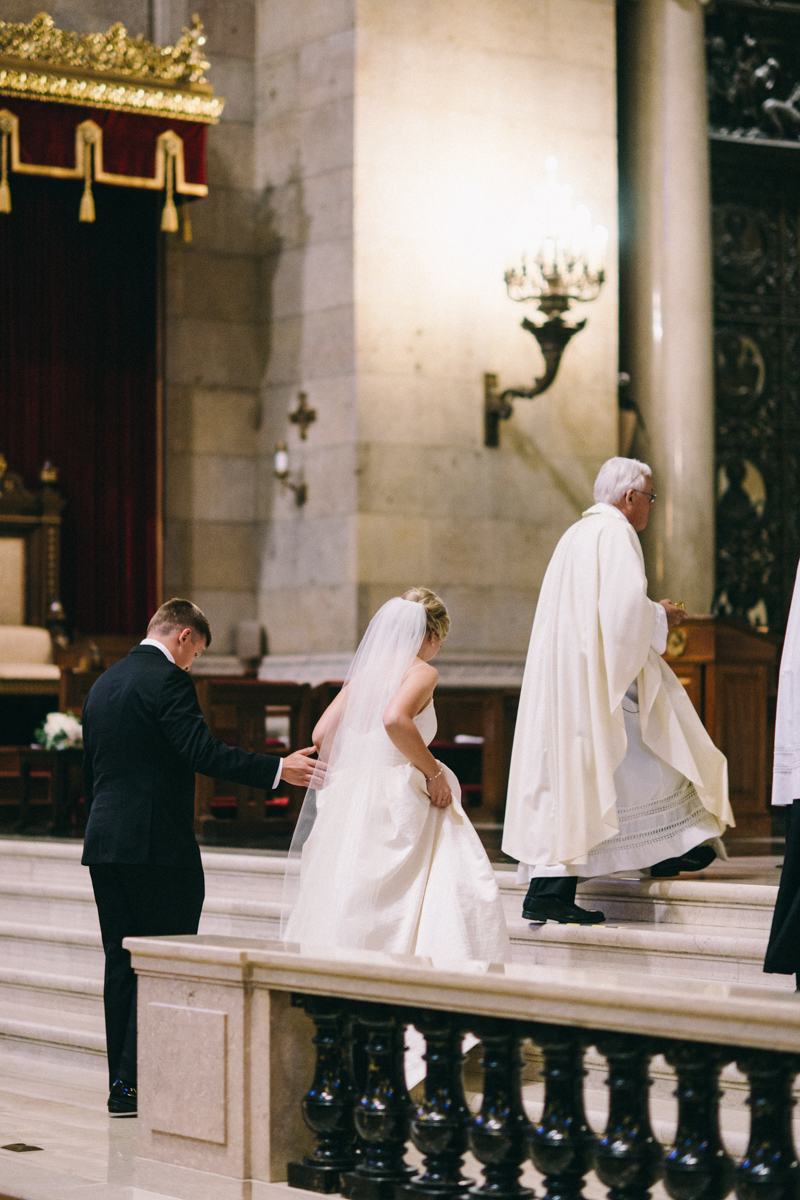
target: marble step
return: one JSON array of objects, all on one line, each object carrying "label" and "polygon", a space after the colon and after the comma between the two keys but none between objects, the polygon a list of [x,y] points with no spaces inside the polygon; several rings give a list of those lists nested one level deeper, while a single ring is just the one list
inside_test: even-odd
[{"label": "marble step", "polygon": [[694,978],[794,991],[794,976],[763,974],[762,966],[767,943],[767,931],[754,930],[736,934],[716,926],[693,925],[684,929],[640,923],[595,926],[561,925],[549,922],[542,926],[531,925],[517,918],[508,921],[516,961],[555,966],[571,966],[662,975],[690,975]]},{"label": "marble step", "polygon": [[[726,881],[710,877],[695,879],[685,876],[674,879],[654,880],[637,876],[592,880],[578,885],[577,902],[582,908],[603,910],[608,922],[647,923],[655,925],[718,926],[735,930],[762,931],[768,934],[778,889],[779,872],[775,871],[775,885]],[[523,899],[527,888],[514,882],[514,871],[495,870],[507,916],[520,918]]]},{"label": "marble step", "polygon": [[61,975],[71,975],[103,979],[104,955],[99,930],[95,931],[0,920],[0,961],[4,966]]},{"label": "marble step", "polygon": [[[91,885],[77,886],[65,883],[56,884],[27,881],[0,882],[0,915],[8,922],[34,925],[43,929],[55,927],[99,933],[98,917]],[[213,895],[206,897],[201,920],[201,932],[227,934],[235,936],[275,937],[280,928],[280,902],[236,896]]]},{"label": "marble step", "polygon": [[82,1071],[107,1071],[105,1036],[102,1008],[98,1015],[72,1012],[57,1015],[52,1008],[38,1008],[30,1004],[9,1002],[0,997],[0,1060],[4,1065],[15,1064],[35,1068],[38,1063],[43,1068],[66,1066]]},{"label": "marble step", "polygon": [[67,883],[78,884],[88,881],[88,869],[81,867],[82,843],[62,840],[49,841],[43,838],[0,838],[0,877],[4,882],[26,880],[44,883]]},{"label": "marble step", "polygon": [[0,968],[0,1001],[59,1012],[97,1017],[103,1013],[103,981],[102,970],[99,975],[59,974],[52,971],[43,971],[5,965]]}]

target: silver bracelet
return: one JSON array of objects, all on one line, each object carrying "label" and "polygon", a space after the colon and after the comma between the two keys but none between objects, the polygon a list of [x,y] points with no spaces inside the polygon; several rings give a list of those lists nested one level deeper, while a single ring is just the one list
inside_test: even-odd
[{"label": "silver bracelet", "polygon": [[443,772],[443,768],[440,768],[439,772],[435,775],[425,778],[429,782],[439,777]]}]

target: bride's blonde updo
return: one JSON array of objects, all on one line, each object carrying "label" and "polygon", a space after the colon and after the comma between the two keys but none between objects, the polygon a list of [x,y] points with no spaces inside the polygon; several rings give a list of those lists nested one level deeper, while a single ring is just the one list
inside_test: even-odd
[{"label": "bride's blonde updo", "polygon": [[450,626],[450,619],[445,605],[441,598],[429,589],[424,587],[414,587],[404,593],[401,599],[422,604],[426,613],[426,622],[427,632],[431,633],[442,642],[446,639]]}]

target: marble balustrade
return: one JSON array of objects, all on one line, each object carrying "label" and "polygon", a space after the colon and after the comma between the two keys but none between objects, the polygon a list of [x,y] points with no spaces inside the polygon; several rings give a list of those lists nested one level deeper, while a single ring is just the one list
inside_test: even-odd
[{"label": "marble balustrade", "polygon": [[[443,962],[366,952],[336,952],[263,941],[202,935],[126,940],[139,981],[140,1108],[139,1179],[171,1184],[175,1195],[197,1194],[197,1178],[212,1181],[214,1197],[275,1198],[289,1186],[310,1192],[341,1193],[355,1200],[402,1200],[470,1194],[504,1200],[528,1200],[519,1179],[528,1158],[545,1178],[545,1200],[577,1200],[590,1170],[607,1186],[610,1200],[645,1200],[659,1178],[673,1200],[721,1200],[733,1191],[739,1200],[787,1200],[797,1194],[799,1170],[791,1134],[791,1085],[800,1068],[800,1000],[792,993],[681,978],[533,966]],[[750,1140],[744,1157],[735,1164],[719,1133],[719,1072],[732,1062],[749,1078]],[[649,1063],[662,1053],[677,1075],[677,1130],[673,1146],[661,1147],[652,1131],[648,1111]],[[583,1108],[584,1051],[594,1045],[608,1061],[608,1121],[604,1132],[592,1131]],[[545,1091],[543,1113],[531,1121],[522,1106],[520,1046],[528,1037],[542,1053]],[[482,1095],[478,1112],[469,1111],[462,1084],[462,1036],[469,1031],[481,1040]],[[410,1100],[403,1075],[404,1034],[413,1024],[426,1040],[427,1078]],[[461,1174],[467,1149],[482,1165],[484,1180],[478,1184]],[[424,1158],[417,1174],[404,1161],[409,1140]]]}]

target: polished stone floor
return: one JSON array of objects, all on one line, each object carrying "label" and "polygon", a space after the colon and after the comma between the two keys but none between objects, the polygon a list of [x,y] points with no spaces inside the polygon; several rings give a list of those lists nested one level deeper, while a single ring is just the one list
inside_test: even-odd
[{"label": "polished stone floor", "polygon": [[[106,1094],[101,1082],[92,1084],[84,1078],[77,1084],[66,1070],[36,1077],[4,1071],[0,1065],[0,1146],[24,1142],[40,1149],[21,1153],[0,1148],[0,1200],[211,1200],[215,1193],[213,1178],[196,1190],[190,1187],[177,1198],[174,1193],[149,1190],[136,1186],[137,1121],[133,1119],[112,1120],[105,1113]],[[541,1196],[544,1190],[541,1176],[529,1165],[520,1181]],[[589,1177],[585,1193],[587,1200],[605,1200],[606,1190],[594,1176]],[[307,1200],[311,1193],[293,1192],[277,1184],[271,1189],[275,1194]],[[465,1172],[479,1179],[481,1165],[467,1155]],[[660,1184],[653,1191],[654,1200],[669,1200]],[[411,1147],[407,1159],[419,1166],[420,1157]],[[540,1106],[534,1101],[530,1115]]]}]

